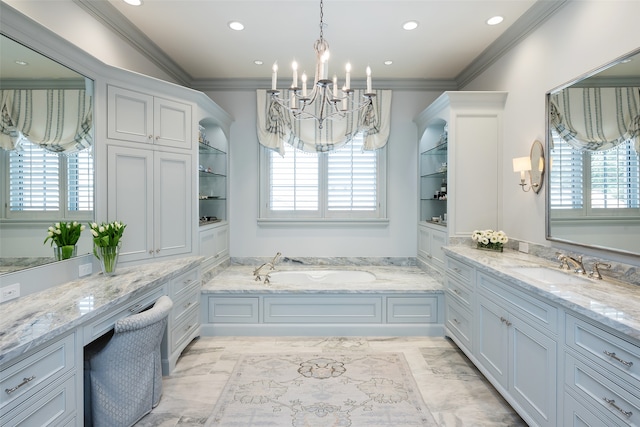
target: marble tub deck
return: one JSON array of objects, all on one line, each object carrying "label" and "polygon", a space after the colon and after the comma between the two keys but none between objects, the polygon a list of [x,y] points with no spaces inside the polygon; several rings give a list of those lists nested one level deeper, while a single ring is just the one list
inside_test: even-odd
[{"label": "marble tub deck", "polygon": [[210,280],[203,284],[202,294],[231,292],[238,293],[326,293],[334,292],[347,293],[384,293],[443,292],[443,278],[437,273],[430,274],[416,266],[379,266],[375,265],[345,266],[329,265],[325,266],[313,265],[277,265],[275,271],[324,270],[349,270],[366,271],[374,274],[376,278],[373,282],[355,283],[344,282],[337,284],[333,283],[285,284],[279,283],[274,279],[269,284],[265,284],[261,281],[256,281],[253,275],[254,266],[240,265],[231,265]]},{"label": "marble tub deck", "polygon": [[430,411],[440,426],[462,427],[479,426],[488,427],[527,426],[522,420],[451,341],[445,338],[433,337],[410,337],[396,338],[374,337],[365,338],[355,337],[203,337],[192,342],[180,358],[172,375],[163,378],[163,393],[159,406],[137,423],[137,427],[201,426],[205,423],[241,354],[264,353],[369,352],[403,352],[425,402]]}]

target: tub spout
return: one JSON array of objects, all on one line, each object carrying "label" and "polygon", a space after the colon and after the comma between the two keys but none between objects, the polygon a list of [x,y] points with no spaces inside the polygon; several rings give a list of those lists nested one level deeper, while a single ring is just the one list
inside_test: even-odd
[{"label": "tub spout", "polygon": [[269,284],[270,280],[269,273],[275,269],[275,265],[282,253],[278,252],[277,253],[272,260],[272,261],[265,263],[256,268],[253,272],[254,278],[255,276],[255,281],[263,281],[264,284]]}]

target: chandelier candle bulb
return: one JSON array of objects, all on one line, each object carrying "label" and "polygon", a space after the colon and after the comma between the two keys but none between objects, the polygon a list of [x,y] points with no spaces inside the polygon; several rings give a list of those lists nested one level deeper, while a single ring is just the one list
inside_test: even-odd
[{"label": "chandelier candle bulb", "polygon": [[338,98],[338,93],[337,95],[338,88],[337,81],[337,77],[334,73],[333,80],[333,98],[334,100]]},{"label": "chandelier candle bulb", "polygon": [[366,92],[367,94],[372,93],[371,74],[371,70],[369,66],[366,69],[366,73],[367,77],[366,82]]},{"label": "chandelier candle bulb", "polygon": [[296,101],[296,97],[294,91],[291,91],[290,96],[290,108],[292,109],[296,109],[297,107]]},{"label": "chandelier candle bulb", "polygon": [[292,88],[297,88],[298,86],[298,76],[297,72],[298,66],[297,62],[294,60],[292,64],[293,76]]},{"label": "chandelier candle bulb", "polygon": [[342,106],[342,111],[347,111],[347,96],[348,98],[347,86],[345,85],[342,90],[343,91]]},{"label": "chandelier candle bulb", "polygon": [[351,67],[350,63],[347,63],[345,69],[346,67],[345,86],[345,91],[348,91],[350,88],[350,81]]},{"label": "chandelier candle bulb", "polygon": [[302,85],[302,94],[303,98],[306,98],[307,96],[307,77],[306,73],[303,72],[302,77],[301,75]]},{"label": "chandelier candle bulb", "polygon": [[321,60],[321,71],[320,80],[326,80],[328,77],[328,66],[329,52],[327,51],[322,55]]},{"label": "chandelier candle bulb", "polygon": [[272,75],[272,90],[277,90],[277,74],[278,66],[276,61],[273,65],[272,70],[273,70]]}]

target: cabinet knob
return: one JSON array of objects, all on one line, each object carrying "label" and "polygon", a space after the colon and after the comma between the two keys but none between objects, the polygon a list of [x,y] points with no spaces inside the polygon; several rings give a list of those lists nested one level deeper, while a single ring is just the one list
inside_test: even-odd
[{"label": "cabinet knob", "polygon": [[160,249],[156,249],[155,252],[158,253],[160,252]]},{"label": "cabinet knob", "polygon": [[148,139],[151,140],[153,137],[153,135],[148,135]]},{"label": "cabinet knob", "polygon": [[158,136],[156,136],[155,139],[158,140],[161,138]]}]

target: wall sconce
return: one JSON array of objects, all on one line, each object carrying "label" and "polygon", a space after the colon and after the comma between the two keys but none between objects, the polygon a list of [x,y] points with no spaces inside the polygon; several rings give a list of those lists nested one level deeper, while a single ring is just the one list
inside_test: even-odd
[{"label": "wall sconce", "polygon": [[527,192],[530,191],[531,187],[525,189],[526,185],[525,178],[526,173],[531,171],[531,161],[530,157],[519,157],[517,158],[513,158],[513,172],[520,172],[520,185],[523,191]]},{"label": "wall sconce", "polygon": [[[542,143],[536,140],[532,145],[530,155],[529,157],[525,157],[513,158],[513,168],[514,172],[520,172],[520,185],[523,191],[526,192],[533,190],[536,194],[540,191],[543,182],[544,164],[544,153]],[[529,188],[524,188],[527,186],[525,178],[526,171],[529,173]]]}]

